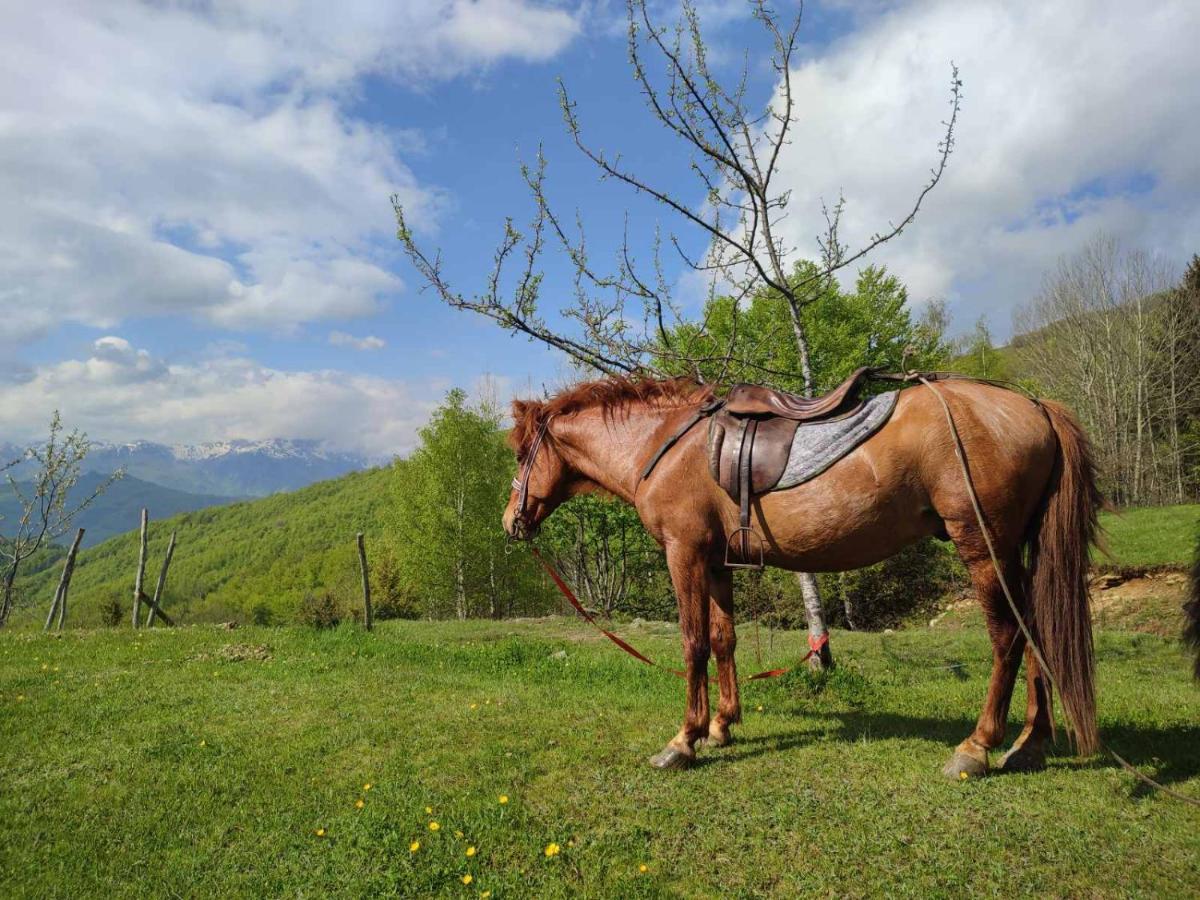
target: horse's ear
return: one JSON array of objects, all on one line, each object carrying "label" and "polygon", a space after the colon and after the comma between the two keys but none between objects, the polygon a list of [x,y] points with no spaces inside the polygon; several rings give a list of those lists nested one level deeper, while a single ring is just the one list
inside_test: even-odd
[{"label": "horse's ear", "polygon": [[518,422],[522,421],[530,407],[534,405],[531,402],[518,399],[513,399],[511,408],[513,421]]}]

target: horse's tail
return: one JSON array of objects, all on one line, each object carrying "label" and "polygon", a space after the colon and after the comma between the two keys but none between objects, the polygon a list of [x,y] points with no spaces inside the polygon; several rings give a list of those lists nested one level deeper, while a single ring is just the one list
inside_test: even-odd
[{"label": "horse's tail", "polygon": [[1189,594],[1188,600],[1184,606],[1186,622],[1183,636],[1184,644],[1194,650],[1196,655],[1193,671],[1195,678],[1200,682],[1200,542],[1198,542],[1191,574]]},{"label": "horse's tail", "polygon": [[1032,628],[1056,686],[1079,753],[1087,756],[1095,752],[1099,746],[1094,687],[1095,664],[1088,587],[1089,550],[1098,533],[1098,513],[1103,501],[1096,483],[1095,465],[1089,440],[1069,410],[1055,402],[1041,401],[1058,442],[1058,451],[1039,517],[1033,524],[1028,537],[1030,590],[1034,620]]}]

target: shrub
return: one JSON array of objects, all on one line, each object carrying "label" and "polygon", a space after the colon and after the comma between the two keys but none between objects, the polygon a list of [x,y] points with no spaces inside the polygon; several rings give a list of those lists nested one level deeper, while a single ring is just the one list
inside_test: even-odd
[{"label": "shrub", "polygon": [[852,571],[819,576],[828,622],[863,630],[876,630],[897,625],[914,614],[931,612],[945,595],[963,582],[964,575],[951,546],[926,539],[905,549],[898,554],[875,565]]},{"label": "shrub", "polygon": [[254,625],[265,626],[273,625],[275,618],[273,610],[265,603],[261,601],[253,606],[251,612],[251,620]]},{"label": "shrub", "polygon": [[297,619],[300,624],[306,625],[319,629],[326,629],[336,627],[342,619],[341,611],[332,593],[328,590],[306,593],[297,612]]},{"label": "shrub", "polygon": [[124,619],[125,614],[122,606],[119,600],[115,597],[111,597],[109,600],[101,605],[100,610],[101,621],[104,626],[109,627],[116,627],[120,625]]}]

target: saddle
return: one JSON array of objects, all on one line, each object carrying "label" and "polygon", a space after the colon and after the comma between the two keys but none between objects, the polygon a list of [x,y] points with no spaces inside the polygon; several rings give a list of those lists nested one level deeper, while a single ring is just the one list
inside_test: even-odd
[{"label": "saddle", "polygon": [[[753,497],[774,490],[785,470],[797,429],[804,424],[830,420],[854,413],[861,405],[861,387],[870,374],[869,367],[861,367],[830,393],[814,398],[807,398],[759,385],[739,384],[733,387],[722,405],[712,413],[708,439],[709,466],[712,476],[739,506],[739,527],[727,540],[725,565],[736,568],[762,568],[764,555],[763,539],[750,525],[750,508]],[[736,542],[740,543],[740,562],[731,561],[729,550]],[[751,538],[758,543],[758,563],[751,562]]]}]

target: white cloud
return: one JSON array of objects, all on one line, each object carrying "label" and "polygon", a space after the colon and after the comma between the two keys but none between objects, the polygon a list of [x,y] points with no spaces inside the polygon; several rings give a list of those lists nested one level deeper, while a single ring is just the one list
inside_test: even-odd
[{"label": "white cloud", "polygon": [[372,244],[393,230],[388,196],[398,192],[418,224],[430,222],[439,206],[439,193],[417,183],[401,156],[420,139],[356,119],[346,109],[360,78],[371,72],[416,83],[458,75],[507,58],[540,60],[558,53],[580,30],[576,15],[529,0],[464,0],[252,3],[220,0],[214,3],[65,2],[12,6],[0,36],[0,244],[0,343],[16,344],[70,321],[107,329],[132,316],[192,313],[229,328],[286,328],[319,318],[365,316],[400,285]]},{"label": "white cloud", "polygon": [[911,286],[915,298],[947,297],[960,326],[986,311],[999,332],[1008,330],[1011,307],[1030,298],[1056,257],[1074,250],[1099,229],[1177,260],[1190,256],[1200,242],[1200,123],[1192,113],[1200,106],[1200,54],[1195,53],[1194,36],[1200,32],[1200,4],[1159,1],[1132,7],[1116,0],[1010,1],[918,0],[890,9],[891,4],[859,4],[865,13],[860,29],[797,67],[793,74],[800,123],[785,154],[779,185],[793,190],[786,233],[802,254],[812,255],[821,229],[820,200],[835,200],[841,188],[848,202],[844,236],[854,245],[903,216],[929,172],[947,108],[950,61],[958,63],[966,86],[956,150],[943,183],[931,194],[914,227],[870,258],[887,264]]},{"label": "white cloud", "polygon": [[369,335],[360,338],[337,330],[330,332],[328,339],[330,344],[335,346],[350,347],[362,351],[383,349],[387,342],[377,336]]},{"label": "white cloud", "polygon": [[432,386],[332,370],[301,372],[269,368],[244,357],[225,356],[185,365],[166,362],[114,335],[96,340],[89,357],[34,368],[24,380],[0,384],[0,432],[9,440],[36,440],[54,408],[60,410],[69,427],[85,430],[95,439],[121,441],[142,438],[168,443],[192,443],[239,438],[255,440],[281,437],[317,440],[330,447],[385,457],[411,450],[439,395]]}]

